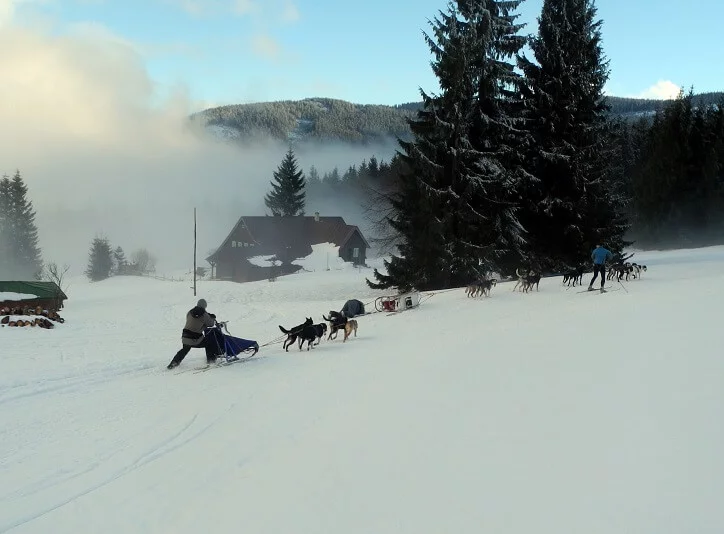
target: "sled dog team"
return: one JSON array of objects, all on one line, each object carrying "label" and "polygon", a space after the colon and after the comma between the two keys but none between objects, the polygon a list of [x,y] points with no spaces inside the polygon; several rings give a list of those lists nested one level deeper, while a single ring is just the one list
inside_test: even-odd
[{"label": "sled dog team", "polygon": [[[325,322],[315,324],[310,316],[304,322],[289,329],[279,325],[279,329],[287,336],[282,346],[286,352],[296,342],[300,351],[307,342],[307,351],[318,345],[324,336],[329,340],[336,339],[340,331],[344,333],[343,342],[347,341],[351,335],[357,336],[358,322],[354,317],[365,314],[364,304],[357,299],[347,300],[341,312],[329,311],[329,317],[322,315]],[[202,348],[206,350],[207,364],[215,363],[219,355],[219,346],[225,346],[224,335],[213,328],[218,325],[216,316],[206,311],[207,302],[201,298],[195,307],[187,313],[185,326],[182,331],[182,347],[166,368],[171,369],[178,366],[192,348]],[[615,276],[617,281],[640,278],[642,273],[647,270],[647,266],[626,262],[615,263],[606,274],[606,262],[613,258],[613,254],[601,245],[597,245],[591,256],[593,263],[593,276],[587,289],[592,292],[594,283],[600,274],[600,287],[603,292],[606,280],[612,280]],[[528,293],[534,288],[538,291],[542,272],[535,269],[516,270],[517,279],[513,289]],[[467,297],[490,296],[490,290],[498,284],[495,278],[484,278],[466,286],[465,291]],[[582,285],[584,275],[587,269],[583,265],[564,273],[563,284],[570,286]],[[239,351],[254,350],[254,354],[259,350],[256,342],[230,337],[240,344]]]},{"label": "sled dog team", "polygon": [[[215,315],[208,312],[206,299],[200,299],[195,307],[187,312],[185,324],[181,336],[182,347],[167,366],[167,370],[173,369],[180,364],[192,348],[205,348],[208,365],[215,364],[220,356],[225,355],[229,356],[229,347],[236,346],[232,356],[236,359],[238,353],[254,351],[252,355],[258,351],[259,345],[254,341],[226,336],[218,327],[226,324],[217,322]],[[327,323],[314,324],[312,318],[306,318],[305,322],[290,329],[278,326],[287,337],[283,345],[286,352],[294,342],[298,342],[299,351],[307,341],[307,351],[319,344],[328,331],[328,340],[336,339],[340,331],[344,332],[343,342],[347,341],[351,335],[357,336],[358,322],[353,317],[365,314],[364,305],[360,300],[348,300],[340,312],[330,311],[328,317],[322,316]],[[229,340],[235,342],[230,345]]]},{"label": "sled dog team", "polygon": [[324,336],[329,332],[327,339],[330,340],[336,339],[339,332],[344,331],[343,343],[347,341],[351,334],[357,335],[358,324],[357,319],[347,318],[343,312],[338,312],[330,311],[330,317],[322,316],[329,324],[329,329],[326,322],[314,324],[311,317],[306,318],[305,322],[288,330],[279,324],[279,328],[287,337],[282,347],[288,352],[290,346],[297,341],[300,351],[306,341],[308,350],[319,344]]},{"label": "sled dog team", "polygon": [[[626,281],[633,279],[641,278],[643,272],[647,271],[647,266],[629,262],[620,262],[612,265],[606,274],[606,261],[613,259],[613,254],[599,244],[590,256],[593,261],[593,277],[588,287],[589,290],[593,290],[593,285],[600,273],[601,279],[600,289],[603,289],[606,280],[610,281],[615,278],[617,282]],[[542,272],[536,269],[516,270],[516,282],[512,291],[518,290],[527,293],[534,288],[538,291]],[[489,296],[491,288],[496,286],[498,280],[494,278],[489,279],[484,278],[466,286],[465,292],[468,297]],[[581,265],[568,271],[563,274],[563,284],[574,287],[583,284],[583,276],[588,270],[585,265]]]}]

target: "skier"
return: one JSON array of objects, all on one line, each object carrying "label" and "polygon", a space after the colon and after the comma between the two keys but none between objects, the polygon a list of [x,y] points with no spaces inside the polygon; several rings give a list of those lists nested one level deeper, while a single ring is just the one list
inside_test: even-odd
[{"label": "skier", "polygon": [[591,255],[594,264],[593,277],[588,287],[589,292],[593,290],[593,285],[599,273],[601,276],[601,291],[604,291],[605,277],[606,277],[605,266],[606,261],[613,258],[613,255],[610,251],[599,244],[593,251]]},{"label": "skier", "polygon": [[208,335],[204,335],[204,328],[209,327],[214,327],[216,316],[206,311],[207,303],[205,299],[200,299],[195,307],[190,310],[186,316],[186,322],[182,334],[182,347],[177,353],[167,367],[167,369],[172,369],[179,365],[192,348],[205,348],[207,360],[207,364],[211,364],[215,363],[221,347],[225,345],[222,337],[216,330],[212,330]]}]

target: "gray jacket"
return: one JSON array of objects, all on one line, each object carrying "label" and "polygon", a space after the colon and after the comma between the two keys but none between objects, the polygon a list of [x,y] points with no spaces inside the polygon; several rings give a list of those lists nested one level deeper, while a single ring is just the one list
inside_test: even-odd
[{"label": "gray jacket", "polygon": [[204,308],[196,306],[187,313],[185,326],[182,332],[182,345],[197,346],[203,341],[203,331],[204,327],[212,327],[215,323],[215,316],[206,312]]}]

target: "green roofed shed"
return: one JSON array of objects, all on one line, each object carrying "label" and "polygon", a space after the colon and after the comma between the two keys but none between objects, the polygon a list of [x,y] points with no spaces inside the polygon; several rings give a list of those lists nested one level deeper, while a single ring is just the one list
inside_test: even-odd
[{"label": "green roofed shed", "polygon": [[54,282],[28,281],[0,281],[0,307],[12,307],[16,306],[29,307],[35,307],[40,306],[46,309],[52,309],[57,310],[63,308],[63,301],[68,298],[58,285]]}]

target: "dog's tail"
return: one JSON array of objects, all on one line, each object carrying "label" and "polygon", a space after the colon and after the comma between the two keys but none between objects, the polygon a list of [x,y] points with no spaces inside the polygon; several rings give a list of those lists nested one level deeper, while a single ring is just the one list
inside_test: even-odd
[{"label": "dog's tail", "polygon": [[322,315],[324,320],[330,322],[333,320],[331,318],[327,318],[324,314]]},{"label": "dog's tail", "polygon": [[279,329],[284,333],[286,334],[290,334],[292,332],[279,325]]}]

